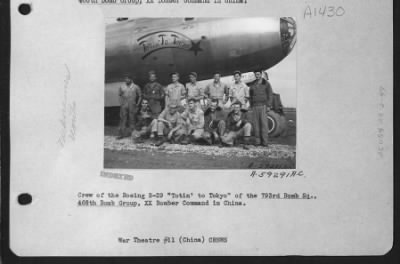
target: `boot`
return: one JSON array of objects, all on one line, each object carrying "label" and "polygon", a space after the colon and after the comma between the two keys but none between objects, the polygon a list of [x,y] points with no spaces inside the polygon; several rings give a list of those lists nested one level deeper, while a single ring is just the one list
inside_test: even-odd
[{"label": "boot", "polygon": [[156,143],[155,142],[155,146],[159,147],[160,146],[166,142],[166,137],[164,136],[160,136]]},{"label": "boot", "polygon": [[229,144],[226,140],[226,139],[221,137],[220,140],[219,148],[220,147],[230,147],[234,146],[234,143],[233,142],[229,142]]},{"label": "boot", "polygon": [[251,149],[249,148],[250,142],[250,137],[244,137],[243,139],[243,143],[242,145],[243,149],[247,150]]},{"label": "boot", "polygon": [[210,133],[206,132],[203,134],[203,141],[207,143],[205,144],[212,145],[212,137]]},{"label": "boot", "polygon": [[221,141],[220,138],[216,132],[213,132],[213,143],[217,145],[220,144]]},{"label": "boot", "polygon": [[117,140],[121,140],[121,139],[125,138],[127,133],[126,134],[126,129],[124,129],[120,128],[119,130],[119,134],[116,138]]},{"label": "boot", "polygon": [[143,143],[146,141],[141,137],[136,137],[138,138],[134,138],[133,142],[134,140],[134,143]]},{"label": "boot", "polygon": [[176,144],[180,144],[184,136],[184,135],[181,134],[177,136],[173,139]]},{"label": "boot", "polygon": [[155,133],[152,132],[149,137],[151,143],[154,143],[156,141],[156,137]]},{"label": "boot", "polygon": [[219,147],[232,147],[234,144],[234,142],[226,142],[228,141],[227,138],[228,137],[222,136],[224,137],[220,137],[220,142]]},{"label": "boot", "polygon": [[190,142],[190,140],[188,136],[184,136],[180,142],[180,144],[185,145],[189,144]]}]

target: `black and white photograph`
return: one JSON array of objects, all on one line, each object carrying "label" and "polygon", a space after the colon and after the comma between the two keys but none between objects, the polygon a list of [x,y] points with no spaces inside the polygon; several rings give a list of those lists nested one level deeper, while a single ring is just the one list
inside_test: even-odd
[{"label": "black and white photograph", "polygon": [[393,254],[395,229],[393,214],[396,210],[394,189],[393,100],[395,93],[393,82],[393,3],[389,0],[318,1],[268,0],[29,0],[12,0],[6,8],[10,13],[10,53],[8,94],[2,97],[5,117],[1,125],[2,163],[2,252],[12,263],[57,261],[61,255],[78,261],[133,262],[146,259],[179,261],[179,257],[195,256],[219,261],[225,256],[239,257],[254,256],[260,264],[267,255],[285,262],[285,257],[298,257],[307,262],[308,255],[324,259],[328,256],[340,256],[340,260],[352,261],[357,257],[373,256],[375,263],[400,263],[376,256]]},{"label": "black and white photograph", "polygon": [[105,47],[104,168],[143,169],[296,169],[296,19],[292,17],[248,17],[226,18],[185,17],[169,18],[114,18],[106,18]]}]

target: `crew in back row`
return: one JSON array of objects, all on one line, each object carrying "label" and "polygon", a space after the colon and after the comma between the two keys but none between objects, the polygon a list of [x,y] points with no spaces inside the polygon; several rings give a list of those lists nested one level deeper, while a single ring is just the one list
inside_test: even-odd
[{"label": "crew in back row", "polygon": [[[197,82],[197,74],[193,72],[189,74],[189,82],[185,87],[179,81],[179,73],[171,73],[172,82],[164,89],[156,80],[156,75],[154,71],[149,72],[149,82],[144,87],[142,95],[140,88],[134,84],[131,78],[127,78],[125,84],[120,89],[121,114],[120,133],[120,138],[130,135],[129,131],[139,130],[143,132],[140,127],[136,127],[136,120],[141,119],[142,111],[137,109],[136,105],[143,99],[147,109],[151,109],[152,122],[146,126],[147,132],[139,134],[144,136],[150,132],[151,137],[160,136],[159,144],[163,139],[159,127],[160,122],[169,126],[170,121],[162,121],[168,113],[180,122],[185,122],[186,132],[181,134],[178,141],[184,144],[191,141],[204,140],[210,143],[215,142],[221,142],[231,146],[237,137],[244,137],[244,142],[247,142],[253,128],[257,144],[267,145],[268,139],[268,124],[266,112],[269,111],[272,101],[272,90],[269,82],[262,78],[262,70],[255,71],[256,80],[249,88],[241,79],[241,74],[238,70],[233,73],[235,81],[230,87],[220,81],[220,75],[217,71],[214,75],[214,81],[202,89]],[[215,112],[221,112],[221,107],[225,105],[230,99],[232,111],[226,119],[221,118],[221,114],[216,116]],[[250,104],[254,114],[252,120],[248,120],[247,116],[239,117],[240,113],[245,113]],[[198,124],[195,124],[196,129],[188,130],[188,126],[194,115],[196,120],[204,120]],[[126,101],[134,105],[133,107],[126,106]],[[176,128],[172,133],[184,131]],[[161,114],[164,104],[168,106]],[[170,141],[172,137],[168,133],[167,137]],[[128,112],[124,109],[134,109]],[[238,130],[231,124],[237,125]],[[174,116],[178,113],[179,117]],[[240,131],[240,133],[232,133]]]},{"label": "crew in back row", "polygon": [[200,106],[204,111],[213,99],[217,99],[220,106],[225,105],[229,98],[231,102],[236,99],[240,101],[244,106],[247,102],[249,97],[249,87],[241,81],[241,73],[238,71],[234,72],[235,83],[230,86],[220,81],[221,76],[219,72],[215,72],[213,76],[214,81],[203,88],[197,82],[197,75],[194,71],[189,74],[189,81],[185,86],[179,82],[180,77],[178,72],[171,73],[172,82],[163,89],[161,84],[156,81],[156,75],[154,71],[149,71],[149,82],[144,86],[143,93],[143,97],[149,100],[150,106],[155,113],[160,113],[163,108],[162,106],[171,103],[178,105],[181,113],[183,110],[182,106],[186,106],[188,98],[195,98]]}]

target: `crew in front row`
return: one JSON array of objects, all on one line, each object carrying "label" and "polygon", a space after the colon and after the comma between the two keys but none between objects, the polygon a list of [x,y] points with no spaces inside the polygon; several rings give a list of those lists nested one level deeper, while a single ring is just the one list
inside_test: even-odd
[{"label": "crew in front row", "polygon": [[218,100],[214,99],[209,107],[206,111],[206,114],[198,107],[196,99],[190,97],[188,107],[183,113],[179,113],[178,106],[174,104],[170,104],[157,118],[151,119],[152,113],[148,106],[147,100],[144,99],[142,105],[143,110],[139,111],[137,130],[132,133],[132,137],[135,143],[141,143],[145,137],[153,139],[157,136],[156,146],[160,146],[166,142],[183,144],[196,143],[218,144],[219,145],[232,146],[237,142],[241,142],[242,147],[247,149],[252,128],[251,124],[248,120],[246,111],[242,109],[240,100],[233,102],[232,106],[233,110],[230,112],[225,121],[223,111],[218,105]]},{"label": "crew in front row", "polygon": [[[156,73],[152,70],[149,74],[149,81],[146,85],[142,94],[139,87],[133,83],[132,78],[126,78],[126,85],[120,88],[121,113],[120,138],[127,134],[126,129],[131,128],[131,136],[136,143],[143,142],[144,138],[157,138],[155,145],[160,146],[166,142],[185,144],[194,143],[203,143],[230,146],[240,142],[244,148],[248,149],[251,133],[254,128],[256,145],[262,144],[267,147],[268,133],[268,124],[266,112],[270,110],[272,98],[272,92],[270,84],[261,77],[261,71],[255,71],[256,81],[249,88],[241,79],[241,75],[239,71],[234,72],[235,83],[230,87],[220,82],[220,73],[214,73],[214,81],[203,90],[197,83],[197,74],[193,71],[189,76],[190,82],[185,86],[179,82],[179,73],[171,73],[172,83],[167,86],[165,90],[156,81]],[[228,97],[231,101],[231,112],[226,116],[222,108]],[[253,113],[253,118],[249,119],[247,111],[249,102]],[[143,99],[138,109],[129,105],[138,103],[143,93]],[[165,107],[162,111],[163,98],[165,94]],[[204,100],[208,103],[202,104],[198,102]]]}]

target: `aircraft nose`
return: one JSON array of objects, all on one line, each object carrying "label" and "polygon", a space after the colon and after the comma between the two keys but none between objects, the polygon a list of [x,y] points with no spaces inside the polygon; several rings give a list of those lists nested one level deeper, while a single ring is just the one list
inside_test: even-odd
[{"label": "aircraft nose", "polygon": [[288,55],[295,45],[296,41],[296,21],[291,17],[283,17],[281,18],[280,19],[280,27],[281,43],[283,52],[285,56]]}]

